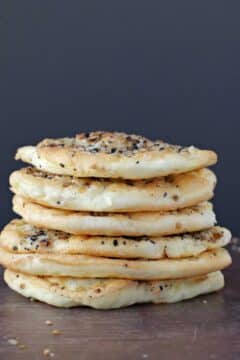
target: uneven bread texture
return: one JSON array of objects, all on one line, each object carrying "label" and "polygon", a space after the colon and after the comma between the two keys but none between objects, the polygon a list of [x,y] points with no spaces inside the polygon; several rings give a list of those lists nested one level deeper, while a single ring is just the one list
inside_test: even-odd
[{"label": "uneven bread texture", "polygon": [[158,237],[124,237],[71,235],[67,233],[39,228],[33,226],[26,223],[22,220],[14,220],[7,225],[2,232],[0,240],[0,246],[6,250],[18,254],[30,253],[45,254],[78,254],[103,257],[134,259],[139,258],[151,259],[172,258],[184,258],[198,255],[208,250],[212,250],[226,245],[230,242],[231,234],[227,229],[219,227],[214,227],[208,230],[176,236]]},{"label": "uneven bread texture", "polygon": [[87,278],[112,278],[142,280],[156,280],[185,278],[197,276],[220,270],[231,264],[231,257],[225,249],[221,248],[205,252],[196,257],[176,259],[144,260],[115,259],[100,257],[81,255],[58,254],[46,253],[12,253],[0,247],[0,264],[7,268],[27,274],[43,276],[65,276]]},{"label": "uneven bread texture", "polygon": [[165,211],[178,209],[192,206],[212,198],[216,182],[216,177],[213,172],[208,169],[203,169],[184,174],[173,175],[162,178],[147,180],[140,180],[134,181],[130,180],[98,179],[83,179],[67,176],[60,176],[42,172],[32,168],[24,168],[14,172],[10,175],[10,181],[11,189],[14,193],[34,202],[50,207],[68,210],[102,212],[130,212],[153,211]]},{"label": "uneven bread texture", "polygon": [[205,150],[200,150],[193,146],[187,147],[176,146],[168,144],[160,140],[156,141],[152,141],[144,137],[135,135],[131,135],[116,132],[112,133],[111,132],[100,132],[84,133],[75,136],[75,138],[45,139],[36,146],[25,146],[17,150],[16,158],[28,163],[41,170],[56,174],[71,175],[78,177],[123,178],[121,179],[145,179],[164,176],[171,174],[183,173],[215,164],[217,160],[217,156],[213,151]]},{"label": "uneven bread texture", "polygon": [[41,301],[54,306],[66,308],[80,306],[87,306],[98,309],[110,309],[119,308],[132,305],[136,303],[173,303],[192,298],[196,296],[220,290],[224,285],[224,278],[220,271],[193,278],[163,281],[136,281],[117,279],[86,279],[32,276],[12,271],[8,269],[4,274],[4,278],[9,287],[23,296]]},{"label": "uneven bread texture", "polygon": [[97,212],[81,212],[57,209],[50,208],[42,205],[31,202],[26,199],[16,195],[13,199],[13,210],[24,219],[28,223],[40,227],[62,231],[77,235],[86,235],[125,236],[158,236],[180,234],[186,232],[193,232],[203,230],[214,226],[216,222],[215,214],[211,203],[205,202],[195,206],[187,208],[165,212],[105,213]]}]

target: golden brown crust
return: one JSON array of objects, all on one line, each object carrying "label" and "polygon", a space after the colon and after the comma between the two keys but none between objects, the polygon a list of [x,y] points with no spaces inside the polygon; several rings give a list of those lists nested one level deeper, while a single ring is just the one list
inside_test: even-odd
[{"label": "golden brown crust", "polygon": [[205,231],[183,234],[179,236],[153,237],[136,237],[85,236],[81,235],[75,236],[59,231],[54,231],[29,225],[22,220],[13,220],[2,231],[0,240],[0,244],[5,250],[16,253],[29,254],[34,253],[59,254],[80,254],[105,257],[118,258],[144,258],[149,259],[172,258],[179,258],[196,256],[205,251],[225,246],[230,242],[231,234],[227,229],[219,227],[214,227]]},{"label": "golden brown crust", "polygon": [[216,176],[208,169],[203,169],[183,174],[172,175],[162,178],[157,178],[149,180],[140,180],[134,181],[130,180],[96,179],[84,179],[67,176],[61,176],[39,171],[33,168],[24,168],[12,173],[10,177],[10,183],[12,191],[21,196],[34,202],[55,208],[59,208],[68,210],[85,211],[127,212],[132,211],[163,211],[178,209],[192,206],[209,199],[212,198],[216,182]]},{"label": "golden brown crust", "polygon": [[223,269],[231,264],[231,258],[229,254],[225,249],[221,248],[206,252],[197,257],[193,257],[180,259],[140,260],[116,259],[81,255],[33,253],[35,254],[16,254],[0,248],[0,262],[4,267],[27,274],[43,276],[65,276],[85,278],[117,278],[124,279],[147,280],[177,279],[197,276]]},{"label": "golden brown crust", "polygon": [[118,308],[144,302],[163,303],[171,303],[180,301],[194,297],[198,295],[220,290],[224,285],[224,279],[221,272],[217,272],[198,277],[187,279],[160,281],[136,281],[116,279],[86,279],[50,277],[42,277],[32,276],[12,271],[8,269],[4,274],[4,278],[9,287],[24,296],[38,300],[59,307],[88,306],[98,309],[107,309]]},{"label": "golden brown crust", "polygon": [[46,139],[41,142],[35,147],[24,147],[19,149],[16,155],[16,159],[20,159],[33,165],[42,170],[58,174],[71,175],[79,177],[95,177],[112,178],[135,179],[144,179],[169,175],[170,174],[186,172],[216,164],[217,156],[213,151],[205,150],[200,150],[192,146],[188,147],[175,146],[165,143],[161,140],[153,141],[140,136],[121,133],[95,132],[89,134],[82,134],[78,135],[74,138],[50,139]]}]

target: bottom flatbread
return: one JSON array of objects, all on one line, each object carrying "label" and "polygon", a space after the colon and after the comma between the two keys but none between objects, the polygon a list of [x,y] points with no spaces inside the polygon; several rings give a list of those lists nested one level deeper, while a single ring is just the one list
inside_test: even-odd
[{"label": "bottom flatbread", "polygon": [[224,285],[224,279],[222,273],[219,271],[195,278],[163,281],[138,281],[115,279],[86,279],[70,278],[48,277],[42,277],[26,275],[9,270],[5,270],[4,278],[9,287],[24,296],[29,298],[33,298],[51,305],[62,307],[89,306],[98,309],[112,309],[132,305],[136,303],[173,303],[192,298],[196,296],[220,290]]},{"label": "bottom flatbread", "polygon": [[0,263],[6,268],[33,275],[48,276],[65,276],[87,278],[116,278],[121,279],[152,280],[177,279],[197,276],[220,270],[231,264],[231,258],[227,250],[221,248],[210,251],[207,251],[196,257],[177,259],[143,260],[114,259],[102,257],[79,255],[34,253],[30,254],[25,253],[13,253],[0,248]]}]

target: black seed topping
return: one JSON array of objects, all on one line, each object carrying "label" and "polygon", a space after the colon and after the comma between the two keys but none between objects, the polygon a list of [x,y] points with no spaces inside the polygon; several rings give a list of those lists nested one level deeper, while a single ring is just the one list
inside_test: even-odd
[{"label": "black seed topping", "polygon": [[114,239],[113,241],[113,245],[116,246],[118,246],[118,240]]},{"label": "black seed topping", "polygon": [[62,163],[58,164],[63,168],[66,166]]}]

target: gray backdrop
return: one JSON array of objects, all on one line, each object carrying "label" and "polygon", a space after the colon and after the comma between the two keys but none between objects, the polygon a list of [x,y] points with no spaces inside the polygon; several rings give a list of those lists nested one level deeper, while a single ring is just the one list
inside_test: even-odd
[{"label": "gray backdrop", "polygon": [[12,217],[8,178],[9,172],[22,165],[12,160],[16,147],[25,144],[33,144],[44,137],[57,137],[95,129],[123,130],[186,145],[191,144],[214,149],[219,153],[219,164],[214,168],[219,178],[215,202],[219,221],[233,230],[234,234],[240,234],[238,210],[240,176],[238,147],[240,126],[239,122],[240,38],[239,1],[177,1],[140,1],[123,0],[117,1],[15,0],[3,0],[0,5],[1,67],[0,141],[1,167],[1,226]]}]

